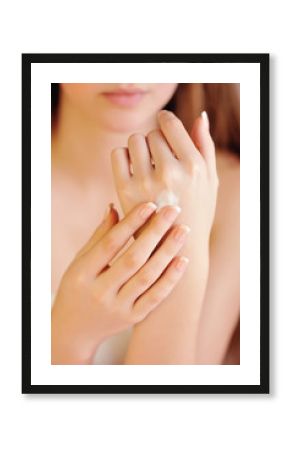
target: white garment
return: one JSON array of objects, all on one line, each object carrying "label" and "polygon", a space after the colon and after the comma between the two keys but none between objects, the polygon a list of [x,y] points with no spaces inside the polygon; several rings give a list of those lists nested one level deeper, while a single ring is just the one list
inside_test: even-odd
[{"label": "white garment", "polygon": [[[100,345],[98,349],[93,358],[93,365],[107,365],[122,364],[128,345],[130,337],[132,330],[132,326],[130,328],[109,338]],[[51,293],[51,305],[52,307],[55,297],[55,293]]]}]

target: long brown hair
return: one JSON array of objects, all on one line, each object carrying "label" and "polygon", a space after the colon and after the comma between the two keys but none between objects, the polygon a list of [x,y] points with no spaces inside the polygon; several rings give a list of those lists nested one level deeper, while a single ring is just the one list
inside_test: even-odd
[{"label": "long brown hair", "polygon": [[[217,148],[229,150],[239,156],[240,152],[240,114],[239,91],[239,84],[227,83],[180,83],[177,88],[173,97],[164,108],[174,111],[181,120],[189,133],[194,119],[205,109],[208,114],[210,122],[210,131]],[[59,84],[51,83],[51,102],[52,124],[56,119],[59,100]]]},{"label": "long brown hair", "polygon": [[218,149],[226,149],[234,153],[239,156],[240,152],[240,113],[239,90],[239,84],[227,83],[196,83],[186,84],[180,83],[173,97],[164,108],[174,111],[181,120],[189,133],[194,120],[204,109],[209,117],[211,134]]}]

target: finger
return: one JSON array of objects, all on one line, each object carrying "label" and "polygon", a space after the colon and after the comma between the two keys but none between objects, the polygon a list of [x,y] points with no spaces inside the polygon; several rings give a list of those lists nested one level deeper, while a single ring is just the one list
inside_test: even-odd
[{"label": "finger", "polygon": [[149,148],[155,163],[155,166],[157,169],[175,161],[175,158],[161,131],[157,129],[151,131],[147,136],[147,140]]},{"label": "finger", "polygon": [[148,226],[144,231],[120,257],[113,262],[110,272],[107,273],[107,276],[117,281],[118,289],[126,282],[143,266],[158,243],[165,233],[171,226],[173,222],[176,218],[180,211],[180,208],[176,206],[166,206],[159,211],[155,216],[153,216]]},{"label": "finger", "polygon": [[79,251],[76,256],[76,258],[80,257],[83,255],[95,245],[114,225],[118,222],[119,218],[117,210],[114,207],[113,203],[110,203],[106,210],[105,215],[101,223],[94,232],[90,238],[87,242]]},{"label": "finger", "polygon": [[189,260],[185,257],[181,256],[175,258],[169,265],[162,275],[154,285],[148,290],[144,294],[139,297],[133,306],[133,310],[132,314],[135,322],[138,322],[142,320],[164,300],[165,300],[172,291],[178,282],[181,278],[187,266]]},{"label": "finger", "polygon": [[212,173],[216,173],[216,161],[215,146],[210,134],[209,121],[206,111],[203,111],[199,117],[195,120],[191,132],[191,136],[196,146],[202,155],[205,160],[209,170]]},{"label": "finger", "polygon": [[190,230],[186,225],[178,225],[171,230],[164,242],[148,261],[120,290],[117,297],[123,302],[132,305],[136,299],[138,297],[150,288],[150,287],[161,275],[168,265],[176,255],[183,245]]},{"label": "finger", "polygon": [[149,149],[146,142],[145,136],[136,133],[130,136],[128,140],[128,146],[130,157],[131,162],[133,167],[133,175],[139,177],[144,177],[149,175],[153,169],[151,162],[150,153]]},{"label": "finger", "polygon": [[102,239],[84,255],[86,267],[89,275],[94,277],[104,269],[107,265],[117,254],[134,234],[148,219],[156,209],[156,204],[149,202],[136,206],[128,214],[105,234]]},{"label": "finger", "polygon": [[184,161],[195,159],[197,163],[201,161],[201,156],[194,144],[191,138],[185,128],[180,119],[175,116],[172,112],[164,110],[159,112],[158,117],[161,129],[168,143],[176,155],[179,160]]},{"label": "finger", "polygon": [[112,150],[111,155],[112,170],[117,186],[121,186],[129,180],[131,176],[130,167],[130,158],[128,150],[126,147],[120,147]]}]

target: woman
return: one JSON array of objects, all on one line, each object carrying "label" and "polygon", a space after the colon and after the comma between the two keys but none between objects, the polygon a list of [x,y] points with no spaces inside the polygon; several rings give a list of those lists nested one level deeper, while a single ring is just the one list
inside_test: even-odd
[{"label": "woman", "polygon": [[[52,291],[56,294],[52,311],[52,364],[122,363],[128,364],[221,364],[230,352],[230,341],[239,319],[239,160],[229,149],[237,149],[238,120],[231,90],[235,86],[191,85],[161,84],[121,85],[98,84],[64,84],[59,86],[59,102],[53,118],[52,137]],[[153,205],[168,196],[182,207],[166,206],[155,214]],[[96,223],[100,222],[105,205],[113,202],[115,206],[94,233]],[[201,106],[208,111],[214,140],[217,148],[216,155],[206,116],[199,116]],[[175,111],[176,115],[157,113],[164,107]],[[126,215],[119,223],[118,211]],[[152,202],[144,209],[144,202]]]}]

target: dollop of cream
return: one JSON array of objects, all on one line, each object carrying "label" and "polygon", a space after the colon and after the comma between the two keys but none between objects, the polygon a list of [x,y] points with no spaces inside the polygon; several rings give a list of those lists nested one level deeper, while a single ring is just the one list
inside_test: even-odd
[{"label": "dollop of cream", "polygon": [[160,192],[155,201],[156,205],[157,205],[157,209],[156,211],[160,210],[162,207],[170,205],[170,206],[174,206],[179,204],[179,200],[177,196],[174,192],[168,190],[164,190]]}]

